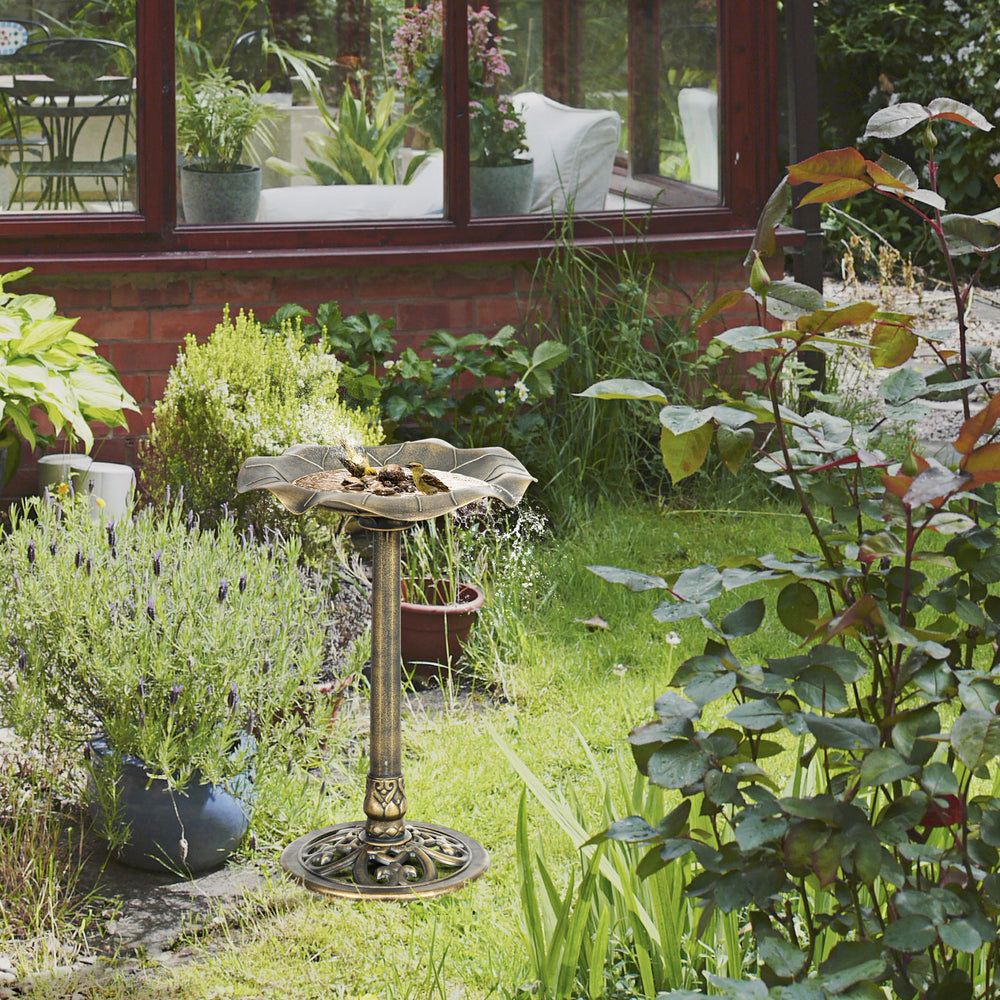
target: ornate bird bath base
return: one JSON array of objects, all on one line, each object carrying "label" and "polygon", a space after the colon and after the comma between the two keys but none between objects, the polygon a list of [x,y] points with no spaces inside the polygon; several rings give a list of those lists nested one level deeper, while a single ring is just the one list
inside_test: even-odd
[{"label": "ornate bird bath base", "polygon": [[[338,480],[336,475],[327,483],[321,473],[340,473],[343,467],[338,449],[300,444],[278,457],[249,458],[242,467],[238,483],[239,492],[266,487],[294,514],[321,506],[357,515],[361,525],[374,532],[373,556],[370,765],[363,808],[367,820],[335,825],[303,835],[282,852],[281,867],[312,890],[337,897],[387,899],[430,897],[449,893],[479,877],[489,867],[489,856],[480,844],[461,833],[429,823],[407,823],[401,748],[400,565],[400,533],[418,521],[446,514],[479,498],[496,497],[509,506],[517,505],[532,478],[512,454],[500,448],[458,450],[437,439],[365,449],[372,461],[384,465],[418,462],[439,475],[451,489],[448,493],[387,495],[328,488]],[[308,487],[295,483],[308,476]]]}]

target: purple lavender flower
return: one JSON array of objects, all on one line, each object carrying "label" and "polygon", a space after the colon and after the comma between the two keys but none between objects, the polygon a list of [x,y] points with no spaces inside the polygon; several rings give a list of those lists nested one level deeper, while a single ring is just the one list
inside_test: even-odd
[{"label": "purple lavender flower", "polygon": [[109,522],[106,527],[107,538],[109,547],[113,549],[116,547],[116,531],[114,522]]},{"label": "purple lavender flower", "polygon": [[78,570],[80,568],[83,562],[83,556],[81,548],[78,547],[75,557],[75,566]]},{"label": "purple lavender flower", "polygon": [[228,581],[226,578],[222,578],[218,590],[218,602],[222,603],[225,601],[228,594]]},{"label": "purple lavender flower", "polygon": [[245,574],[241,573],[238,582],[238,587],[240,594],[245,593],[247,585],[247,580]]},{"label": "purple lavender flower", "polygon": [[36,558],[36,546],[34,540],[28,542],[27,551],[27,558],[30,565],[34,565]]},{"label": "purple lavender flower", "polygon": [[161,566],[162,550],[158,549],[153,557],[153,572],[155,576],[160,576],[161,572]]},{"label": "purple lavender flower", "polygon": [[27,670],[27,653],[25,647],[20,647],[17,660],[18,670],[23,673]]},{"label": "purple lavender flower", "polygon": [[172,688],[169,696],[171,705],[176,705],[180,695],[183,690],[183,686],[178,683],[175,683]]},{"label": "purple lavender flower", "polygon": [[50,554],[54,557],[58,550],[58,544],[53,538],[49,545]]},{"label": "purple lavender flower", "polygon": [[92,576],[93,572],[93,559],[89,556],[86,561],[86,570],[88,577]]},{"label": "purple lavender flower", "polygon": [[152,596],[147,600],[146,609],[146,614],[151,621],[156,621],[155,606]]},{"label": "purple lavender flower", "polygon": [[236,709],[239,703],[239,696],[237,686],[235,681],[231,683],[231,687],[228,695],[227,696],[227,704],[231,711],[235,712]]}]

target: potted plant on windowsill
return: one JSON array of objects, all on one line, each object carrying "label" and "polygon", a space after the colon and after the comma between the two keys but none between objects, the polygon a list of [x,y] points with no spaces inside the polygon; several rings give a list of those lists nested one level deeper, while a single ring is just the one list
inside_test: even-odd
[{"label": "potted plant on windowsill", "polygon": [[[530,207],[533,172],[532,160],[518,157],[527,150],[524,121],[508,97],[498,94],[500,84],[510,73],[501,36],[494,28],[495,15],[489,10],[468,8],[469,62],[470,188],[472,217],[526,213]],[[397,61],[396,80],[411,111],[412,120],[435,146],[443,144],[443,2],[434,0],[425,9],[407,8],[392,44]]]},{"label": "potted plant on windowsill", "polygon": [[[19,295],[6,291],[6,285],[31,272],[29,268],[0,275],[0,355],[4,378],[0,388],[0,449],[7,456],[1,470],[3,486],[12,478],[20,462],[23,440],[32,448],[50,444],[62,433],[71,445],[80,440],[88,453],[95,439],[89,421],[100,421],[109,427],[126,426],[123,410],[138,410],[133,398],[121,385],[110,363],[96,353],[96,342],[74,329],[76,320],[57,315],[55,300],[42,294]],[[44,412],[52,429],[41,431],[37,417]]]},{"label": "potted plant on windowsill", "polygon": [[89,747],[90,807],[101,833],[119,859],[140,868],[198,871],[219,865],[238,844],[250,820],[253,785],[311,755],[326,732],[323,702],[310,702],[308,722],[303,722],[301,685],[317,676],[324,646],[323,597],[298,570],[299,541],[264,546],[226,520],[207,531],[176,505],[164,511],[145,510],[116,524],[92,522],[87,503],[64,484],[56,493],[13,509],[11,529],[0,545],[0,574],[8,583],[0,597],[5,642],[0,647],[0,717],[21,736],[71,753]]},{"label": "potted plant on windowsill", "polygon": [[255,156],[251,141],[268,146],[272,141],[272,124],[279,112],[261,99],[263,93],[248,83],[234,81],[223,69],[212,69],[195,80],[181,78],[177,104],[177,124],[178,146],[186,160],[181,169],[181,196],[186,221],[198,224],[252,222],[256,216],[261,186],[261,169],[259,163],[242,163],[244,155]]}]

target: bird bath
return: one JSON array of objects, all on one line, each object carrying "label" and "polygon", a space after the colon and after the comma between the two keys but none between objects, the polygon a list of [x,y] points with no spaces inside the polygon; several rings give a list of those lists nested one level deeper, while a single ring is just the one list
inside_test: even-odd
[{"label": "bird bath", "polygon": [[401,532],[419,521],[438,517],[479,499],[495,497],[511,508],[517,505],[533,479],[511,453],[502,448],[456,449],[437,439],[364,448],[370,458],[380,466],[418,462],[437,475],[451,489],[428,496],[416,491],[383,496],[367,490],[344,492],[339,448],[298,444],[278,457],[255,457],[245,460],[238,477],[238,492],[268,488],[290,512],[302,514],[317,506],[355,515],[362,526],[373,532],[370,763],[363,808],[367,820],[333,825],[299,837],[282,852],[281,867],[312,890],[334,896],[394,899],[444,895],[479,877],[490,866],[486,849],[468,836],[435,824],[407,822],[402,766],[400,620],[401,582]]}]

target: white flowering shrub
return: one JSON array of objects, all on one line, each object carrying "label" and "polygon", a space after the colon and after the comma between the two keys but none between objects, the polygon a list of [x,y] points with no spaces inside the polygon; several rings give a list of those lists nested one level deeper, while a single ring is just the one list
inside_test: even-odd
[{"label": "white flowering shrub", "polygon": [[382,441],[378,411],[345,407],[340,397],[340,362],[315,344],[307,343],[287,324],[275,333],[266,333],[250,313],[231,318],[227,310],[211,336],[203,344],[190,334],[169,375],[163,398],[156,405],[148,439],[141,453],[141,488],[148,501],[160,506],[183,491],[183,504],[211,523],[229,514],[240,523],[300,532],[299,520],[286,514],[266,491],[236,494],[237,471],[248,456],[277,455],[296,443],[335,444],[343,439],[373,445]]}]

